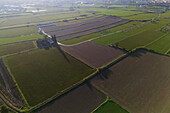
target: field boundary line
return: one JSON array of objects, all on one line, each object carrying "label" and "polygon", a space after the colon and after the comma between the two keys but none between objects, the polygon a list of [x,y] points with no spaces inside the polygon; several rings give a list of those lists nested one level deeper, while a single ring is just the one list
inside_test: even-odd
[{"label": "field boundary line", "polygon": [[169,55],[168,54],[170,50],[169,48],[165,53],[165,54]]},{"label": "field boundary line", "polygon": [[29,105],[26,99],[19,86],[17,82],[10,69],[5,63],[4,60],[2,58],[2,60],[4,63],[4,64],[8,71],[10,75],[14,81],[23,99],[26,105],[29,106]]},{"label": "field boundary line", "polygon": [[8,100],[9,99],[5,99],[7,98],[0,92],[0,100],[2,100],[3,104],[4,104],[12,110],[12,111],[19,112],[19,109],[11,104]]},{"label": "field boundary line", "polygon": [[93,113],[99,109],[99,108],[105,104],[110,100],[108,96],[107,96],[105,101],[98,106],[98,107],[94,109],[91,113]]},{"label": "field boundary line", "polygon": [[79,81],[75,83],[69,87],[67,87],[67,88],[63,90],[58,93],[57,93],[53,96],[38,104],[27,110],[26,109],[27,113],[29,111],[34,111],[38,109],[39,108],[40,108],[49,103],[63,95],[67,93],[68,93],[75,88],[79,87],[79,86],[92,77],[97,74],[98,74],[99,71],[95,69],[97,71],[95,71],[88,76]]},{"label": "field boundary line", "polygon": [[169,34],[167,33],[165,34],[164,34],[156,39],[145,45],[143,46],[145,47],[149,46],[161,39],[165,36]]},{"label": "field boundary line", "polygon": [[34,46],[34,48],[21,51],[14,53],[1,56],[2,58],[15,55],[23,53],[26,53],[37,49],[39,48],[35,48]]},{"label": "field boundary line", "polygon": [[[130,30],[129,29],[131,30],[137,28],[138,28],[144,25],[144,24],[148,24],[150,22],[144,22],[146,23],[141,23],[138,25],[134,27],[135,26],[128,28],[127,28],[120,30],[116,31],[103,35],[93,38],[92,38],[88,40],[82,41],[78,43],[72,44],[66,45],[68,44],[63,44],[61,43],[62,41],[57,42],[61,45],[66,46],[73,46],[81,44],[86,42],[95,40],[96,39],[103,38],[103,37],[111,35],[122,32],[126,32]],[[126,38],[128,38],[132,36],[136,35],[142,32],[143,31],[143,32],[147,30],[143,30],[141,31],[140,31]],[[123,39],[119,41],[125,40]],[[99,33],[98,31],[97,33]],[[74,39],[73,37],[72,39]],[[69,38],[68,40],[70,40]],[[107,29],[106,28],[106,30],[107,30]],[[101,31],[100,30],[100,32],[101,32]],[[75,36],[75,38],[76,38],[76,37]]]}]

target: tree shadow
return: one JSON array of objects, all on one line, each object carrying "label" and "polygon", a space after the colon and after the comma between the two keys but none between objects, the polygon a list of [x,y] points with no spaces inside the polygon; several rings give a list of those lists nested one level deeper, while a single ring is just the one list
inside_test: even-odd
[{"label": "tree shadow", "polygon": [[66,60],[67,62],[71,62],[70,61],[66,55],[64,51],[63,51],[58,43],[57,43],[53,45],[55,46],[54,47],[58,48],[59,51]]},{"label": "tree shadow", "polygon": [[137,51],[135,52],[130,55],[131,57],[135,57],[139,58],[145,54],[147,53],[147,51],[141,50],[139,51]]},{"label": "tree shadow", "polygon": [[90,80],[86,81],[85,83],[90,90],[93,91],[93,87]]},{"label": "tree shadow", "polygon": [[114,73],[109,69],[105,69],[104,71],[103,69],[101,73],[97,75],[97,78],[101,80],[104,80],[109,78],[109,76],[110,76]]}]

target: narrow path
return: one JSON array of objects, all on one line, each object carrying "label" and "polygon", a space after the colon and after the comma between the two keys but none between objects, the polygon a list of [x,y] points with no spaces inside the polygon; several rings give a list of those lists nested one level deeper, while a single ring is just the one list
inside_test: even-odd
[{"label": "narrow path", "polygon": [[[62,46],[69,47],[79,45],[93,40],[107,36],[117,33],[131,30],[132,29],[134,29],[143,25],[144,24],[148,23],[146,22],[144,23],[142,23],[139,25],[128,28],[126,28],[122,30],[117,31],[104,35],[97,37],[87,40],[74,44],[69,45],[63,44],[59,42],[57,43]],[[45,34],[49,36],[48,34],[44,32]]]},{"label": "narrow path", "polygon": [[25,53],[31,51],[38,49],[39,48],[34,48],[30,49],[22,51],[15,53],[10,54],[2,56],[2,57],[6,57],[19,54],[21,53]]},{"label": "narrow path", "polygon": [[7,103],[5,102],[7,101],[3,100],[0,96],[0,101],[8,107],[13,111],[16,113],[20,113],[20,112],[12,107]]}]

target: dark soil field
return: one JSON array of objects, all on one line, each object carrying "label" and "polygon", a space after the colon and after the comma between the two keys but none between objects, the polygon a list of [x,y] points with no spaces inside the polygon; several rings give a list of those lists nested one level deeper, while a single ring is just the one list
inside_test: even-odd
[{"label": "dark soil field", "polygon": [[170,94],[170,69],[169,71],[170,63],[170,57],[164,56],[163,56],[149,52],[145,50],[139,50],[129,56],[110,68],[94,78],[91,82],[92,84],[98,88],[103,91],[116,102],[131,113],[169,113],[170,111]]},{"label": "dark soil field", "polygon": [[31,106],[33,106],[40,103],[53,96],[57,94],[59,94],[65,89],[69,87],[83,79],[85,77],[94,72],[94,69],[93,69],[76,59],[65,53],[57,48],[52,48],[48,50],[40,49],[35,50],[25,53],[23,53],[7,57],[4,58],[5,63],[11,73],[15,79],[18,85],[29,104]]},{"label": "dark soil field", "polygon": [[129,22],[129,20],[125,20],[118,17],[112,16],[103,16],[101,17],[100,17],[93,19],[88,20],[77,23],[75,23],[67,25],[46,27],[42,28],[43,31],[48,34],[52,36],[55,35],[56,35],[56,36],[58,40],[59,41],[60,41],[73,38],[85,35],[92,33],[101,31],[105,29],[111,28],[119,25],[124,24]]},{"label": "dark soil field", "polygon": [[112,48],[110,47],[104,46],[90,42],[86,42],[84,43],[72,46],[62,46],[62,49],[66,52],[78,59],[90,66],[94,68],[97,68],[107,64],[112,61],[124,54],[125,52],[119,49]]},{"label": "dark soil field", "polygon": [[87,83],[83,85],[82,85],[66,94],[57,99],[52,102],[41,108],[36,112],[40,113],[90,113],[101,104],[106,100],[106,99],[105,95],[104,95],[91,86]]}]

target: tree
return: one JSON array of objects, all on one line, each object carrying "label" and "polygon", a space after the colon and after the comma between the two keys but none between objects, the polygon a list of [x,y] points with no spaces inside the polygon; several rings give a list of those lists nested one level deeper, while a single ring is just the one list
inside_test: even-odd
[{"label": "tree", "polygon": [[53,37],[52,35],[52,40],[53,40],[55,44],[57,44],[57,40],[55,35],[55,33]]},{"label": "tree", "polygon": [[8,113],[8,109],[4,106],[2,106],[1,109],[1,113]]},{"label": "tree", "polygon": [[117,43],[116,41],[115,46],[118,47],[119,45],[118,41]]}]

